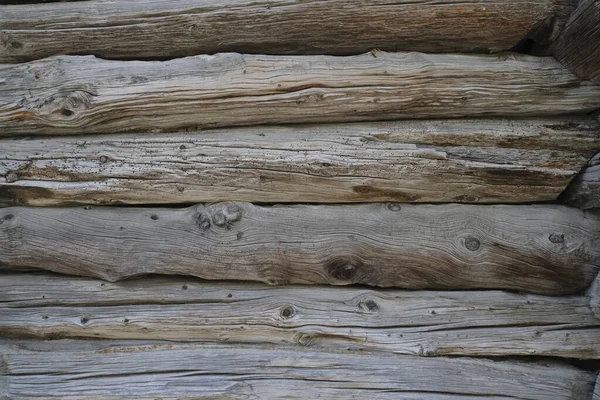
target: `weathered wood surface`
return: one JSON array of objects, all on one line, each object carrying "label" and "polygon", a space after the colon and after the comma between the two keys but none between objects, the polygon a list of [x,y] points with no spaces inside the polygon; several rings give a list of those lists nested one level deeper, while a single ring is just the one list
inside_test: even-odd
[{"label": "weathered wood surface", "polygon": [[219,283],[203,282],[188,278],[150,278],[112,283],[89,279],[31,274],[0,274],[0,335],[13,337],[64,338],[186,340],[280,344],[291,343],[318,348],[364,350],[377,350],[411,355],[496,356],[519,356],[528,355],[591,359],[600,359],[600,320],[595,317],[588,297],[550,297],[491,291],[444,292],[381,290],[358,288],[290,286],[272,288],[259,284]]},{"label": "weathered wood surface", "polygon": [[565,191],[561,196],[561,201],[569,205],[585,209],[600,208],[600,152],[591,159],[587,165],[575,179],[570,183]]},{"label": "weathered wood surface", "polygon": [[2,93],[0,100],[0,135],[108,133],[128,131],[154,131],[196,128],[285,123],[348,122],[407,118],[478,116],[534,116],[584,112],[600,108],[600,86],[582,83],[555,59],[514,54],[484,55],[448,55],[374,52],[348,57],[322,56],[269,56],[228,53],[190,57],[168,61],[109,61],[87,56],[59,56],[23,64],[0,66]]},{"label": "weathered wood surface", "polygon": [[600,400],[600,374],[597,378],[595,388],[593,393],[592,400]]},{"label": "weathered wood surface", "polygon": [[180,0],[176,2],[165,0],[123,0],[111,2],[97,0],[76,3],[3,7],[0,16],[1,39],[0,63],[22,62],[61,54],[92,54],[107,58],[140,58],[175,57],[222,52],[273,54],[331,54],[344,55],[362,53],[373,49],[433,52],[493,52],[508,50],[527,37],[549,41],[557,34],[574,8],[574,1],[566,0],[498,1],[484,0],[469,2],[458,0],[438,2],[399,0],[372,0],[367,3],[360,0],[266,0],[259,2],[248,0]]},{"label": "weathered wood surface", "polygon": [[36,206],[86,204],[193,203],[229,200],[256,202],[362,202],[369,201],[513,203],[555,200],[595,151],[600,151],[600,127],[593,120],[578,118],[530,120],[461,120],[413,121],[284,127],[257,127],[215,130],[193,133],[102,135],[98,136],[0,140],[0,205],[32,205]]},{"label": "weathered wood surface", "polygon": [[590,300],[590,306],[592,310],[595,314],[597,318],[600,318],[600,273],[595,279],[586,293]]},{"label": "weathered wood surface", "polygon": [[191,275],[207,279],[257,280],[273,284],[297,283],[364,284],[410,288],[495,288],[519,290],[544,294],[560,294],[584,291],[599,271],[600,245],[600,216],[564,206],[500,206],[375,204],[350,206],[262,206],[232,202],[195,206],[183,209],[91,207],[67,208],[4,208],[0,212],[0,268],[37,267],[57,272],[103,278],[111,281],[149,273]]},{"label": "weathered wood surface", "polygon": [[581,0],[580,4],[570,17],[566,25],[557,39],[553,46],[553,55],[574,73],[584,79],[588,79],[600,84],[600,0]]},{"label": "weathered wood surface", "polygon": [[113,344],[101,341],[61,341],[48,343],[17,341],[0,346],[3,361],[2,374],[4,395],[16,400],[37,397],[71,399],[92,399],[129,398],[140,395],[154,399],[242,398],[263,399],[282,398],[361,399],[368,398],[422,400],[474,399],[583,400],[592,398],[596,374],[558,363],[529,363],[456,358],[427,358],[363,352],[329,352],[295,348],[259,346],[182,344],[132,341]]}]

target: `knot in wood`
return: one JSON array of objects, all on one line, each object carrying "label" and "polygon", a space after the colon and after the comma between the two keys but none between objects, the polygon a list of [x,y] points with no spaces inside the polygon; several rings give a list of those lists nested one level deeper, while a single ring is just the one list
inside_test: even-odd
[{"label": "knot in wood", "polygon": [[216,226],[224,228],[230,229],[231,225],[241,219],[243,212],[243,208],[239,205],[235,203],[221,203],[223,204],[218,204],[211,207],[212,217],[212,223]]},{"label": "knot in wood", "polygon": [[396,203],[389,203],[387,206],[388,209],[393,212],[397,212],[401,210],[401,205]]},{"label": "knot in wood", "polygon": [[466,236],[464,244],[467,249],[471,251],[477,251],[480,247],[480,242],[478,239],[471,236]]},{"label": "knot in wood", "polygon": [[564,234],[551,233],[548,238],[551,243],[557,244],[564,243]]},{"label": "knot in wood", "polygon": [[368,311],[373,312],[377,311],[379,308],[378,304],[373,300],[371,299],[367,300],[360,304],[364,309]]},{"label": "knot in wood", "polygon": [[211,224],[209,216],[205,213],[201,212],[202,213],[199,213],[196,219],[196,223],[201,230],[205,231],[211,228]]},{"label": "knot in wood", "polygon": [[331,261],[327,264],[326,270],[329,276],[339,281],[350,281],[355,278],[362,263],[345,259],[343,258],[339,258]]},{"label": "knot in wood", "polygon": [[296,104],[314,104],[319,102],[323,99],[323,95],[321,94],[317,94],[313,93],[313,94],[302,96],[296,100]]},{"label": "knot in wood", "polygon": [[0,33],[0,40],[5,49],[10,52],[15,51],[17,51],[23,48],[23,44],[20,42],[14,39],[9,35],[5,32]]},{"label": "knot in wood", "polygon": [[291,306],[287,305],[281,308],[280,315],[282,319],[287,319],[291,318],[296,314],[296,310]]},{"label": "knot in wood", "polygon": [[298,333],[295,338],[295,342],[303,346],[311,346],[314,340],[314,338],[311,334],[305,333]]},{"label": "knot in wood", "polygon": [[92,99],[94,94],[90,92],[82,90],[74,90],[76,91],[58,93],[47,98],[37,105],[39,115],[47,119],[60,120],[70,120],[75,118],[77,113],[81,112],[90,108]]},{"label": "knot in wood", "polygon": [[0,225],[4,223],[5,221],[9,221],[13,219],[14,217],[14,215],[12,214],[7,214],[1,217],[0,218]]}]

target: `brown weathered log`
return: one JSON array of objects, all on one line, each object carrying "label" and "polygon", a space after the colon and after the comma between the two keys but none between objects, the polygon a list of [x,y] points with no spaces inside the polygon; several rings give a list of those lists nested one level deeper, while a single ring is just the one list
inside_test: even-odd
[{"label": "brown weathered log", "polygon": [[580,4],[569,19],[566,25],[554,44],[552,51],[559,61],[560,61],[575,74],[584,79],[600,83],[600,0],[581,0]]},{"label": "brown weathered log", "polygon": [[185,209],[92,207],[66,208],[4,208],[0,212],[0,268],[37,267],[57,272],[115,280],[150,273],[191,275],[207,279],[255,280],[275,284],[294,283],[367,284],[386,287],[463,289],[470,288],[504,288],[546,294],[560,294],[584,291],[598,273],[600,253],[600,216],[564,206],[527,206],[401,205],[396,203],[349,206],[258,206],[247,203],[218,203],[190,207]]},{"label": "brown weathered log", "polygon": [[[569,205],[585,209],[600,208],[600,152],[591,159],[587,165],[581,172],[568,186],[565,191],[561,196],[561,201]],[[596,141],[600,141],[599,137]]]},{"label": "brown weathered log", "polygon": [[408,121],[401,122],[224,129],[191,133],[104,135],[98,136],[0,140],[0,205],[23,205],[192,203],[230,200],[256,202],[360,202],[371,201],[516,203],[555,200],[595,151],[600,150],[600,128],[593,120],[579,118],[549,119],[530,120],[466,120]]},{"label": "brown weathered log", "polygon": [[357,399],[454,400],[467,398],[477,400],[548,400],[591,399],[597,374],[558,363],[532,363],[484,360],[464,358],[434,358],[403,356],[383,353],[315,351],[306,349],[262,346],[187,344],[133,341],[116,343],[100,341],[64,341],[42,342],[16,341],[0,346],[3,361],[0,394],[15,400],[37,398],[86,399],[130,399],[137,396],[154,399],[229,399],[233,398],[272,399]]},{"label": "brown weathered log", "polygon": [[0,274],[0,335],[13,337],[62,338],[189,340],[281,344],[292,343],[316,348],[364,350],[375,350],[413,355],[494,356],[519,356],[528,355],[591,359],[600,359],[600,320],[595,317],[588,297],[550,297],[491,291],[441,292],[386,290],[371,290],[360,288],[299,286],[269,287],[259,284],[201,282],[190,278],[146,278],[113,283],[89,279],[33,274]]},{"label": "brown weathered log", "polygon": [[196,127],[214,127],[284,123],[343,122],[408,118],[478,116],[540,116],[591,111],[600,107],[600,86],[582,83],[555,59],[514,54],[503,54],[491,56],[374,52],[364,55],[348,57],[318,56],[272,56],[229,54],[190,57],[163,62],[109,61],[92,57],[62,56],[16,65],[0,66],[2,90],[0,101],[0,136],[43,134],[111,133],[129,131],[157,131]]},{"label": "brown weathered log", "polygon": [[533,37],[537,40],[550,40],[561,28],[574,7],[571,0],[515,0],[503,2],[480,0],[471,3],[460,0],[439,2],[398,0],[372,0],[367,3],[360,0],[264,0],[260,2],[249,0],[179,0],[175,2],[166,0],[122,0],[115,2],[97,0],[77,3],[3,7],[0,17],[0,63],[22,62],[59,54],[92,54],[107,58],[140,58],[175,57],[222,52],[277,54],[329,54],[344,55],[362,53],[373,49],[433,52],[496,52],[510,49],[526,37]]}]

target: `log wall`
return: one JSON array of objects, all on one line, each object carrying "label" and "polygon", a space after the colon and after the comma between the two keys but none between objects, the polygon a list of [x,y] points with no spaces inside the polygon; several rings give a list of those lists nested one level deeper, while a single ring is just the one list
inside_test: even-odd
[{"label": "log wall", "polygon": [[597,159],[600,148],[600,127],[593,118],[600,106],[599,0],[465,1],[251,0],[112,1],[0,2],[0,399],[268,399],[285,398],[443,400],[473,399],[600,400],[600,225]]}]

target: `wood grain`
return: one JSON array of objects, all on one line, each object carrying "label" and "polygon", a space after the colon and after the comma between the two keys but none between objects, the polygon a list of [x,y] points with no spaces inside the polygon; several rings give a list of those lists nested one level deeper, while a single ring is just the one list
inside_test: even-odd
[{"label": "wood grain", "polygon": [[591,120],[580,118],[549,118],[530,120],[440,120],[281,127],[257,127],[213,130],[190,133],[102,135],[98,136],[0,140],[0,205],[144,204],[190,203],[224,201],[274,202],[364,202],[383,201],[424,202],[517,203],[555,200],[595,151],[600,151],[600,126]]},{"label": "wood grain", "polygon": [[552,51],[556,58],[574,73],[583,79],[591,80],[600,84],[600,0],[582,0],[569,19],[566,25],[554,44]]},{"label": "wood grain", "polygon": [[18,341],[0,347],[3,357],[4,395],[14,400],[29,399],[36,397],[70,399],[128,399],[139,396],[163,399],[231,399],[235,398],[270,399],[292,398],[353,399],[363,398],[421,400],[482,399],[556,400],[591,399],[597,374],[556,363],[529,363],[456,358],[431,358],[403,356],[381,353],[328,352],[294,348],[259,346],[182,344],[138,341],[113,343],[95,341],[39,342]]},{"label": "wood grain", "polygon": [[557,295],[585,290],[597,274],[600,254],[600,216],[564,206],[525,206],[401,205],[396,203],[346,206],[264,206],[233,202],[194,206],[184,209],[92,207],[66,208],[4,208],[0,212],[0,268],[37,267],[61,273],[98,277],[112,281],[149,273],[191,275],[207,279],[228,279],[261,281],[273,284],[298,283],[325,283],[341,285],[359,283],[385,287],[461,289],[474,288],[498,288]]},{"label": "wood grain", "polygon": [[295,344],[312,348],[366,350],[374,350],[413,355],[492,356],[522,356],[527,355],[590,359],[600,359],[600,320],[593,315],[588,297],[550,297],[491,291],[442,292],[386,290],[372,290],[360,288],[289,286],[281,287],[225,282],[204,282],[189,278],[146,278],[115,283],[80,278],[30,274],[0,274],[0,335],[13,337],[60,338],[190,340],[228,343]]},{"label": "wood grain", "polygon": [[588,289],[587,293],[586,293],[590,300],[590,306],[593,312],[595,313],[596,317],[600,319],[600,273],[595,279]]},{"label": "wood grain", "polygon": [[581,172],[568,186],[560,198],[563,203],[584,209],[600,208],[600,152],[591,159],[587,165]]},{"label": "wood grain", "polygon": [[166,0],[122,0],[115,2],[97,0],[65,4],[5,6],[0,14],[0,63],[22,62],[61,54],[92,54],[106,58],[174,58],[192,55],[225,52],[272,54],[329,54],[344,55],[362,53],[375,48],[392,51],[401,50],[429,52],[496,52],[510,49],[528,36],[542,42],[549,42],[562,27],[574,7],[573,0],[540,0],[500,2],[489,0],[470,2],[459,0],[442,1],[372,0],[367,3],[360,0],[224,0],[179,0],[175,2]]},{"label": "wood grain", "polygon": [[227,54],[190,57],[163,62],[109,61],[87,56],[59,56],[23,64],[0,66],[2,93],[0,100],[0,136],[43,134],[111,133],[129,131],[164,131],[180,129],[287,123],[312,123],[471,116],[547,116],[592,111],[600,107],[600,87],[580,81],[554,59],[513,54],[487,55],[456,55],[408,53],[389,53],[375,51],[359,56],[344,57],[324,56],[274,56]]}]

